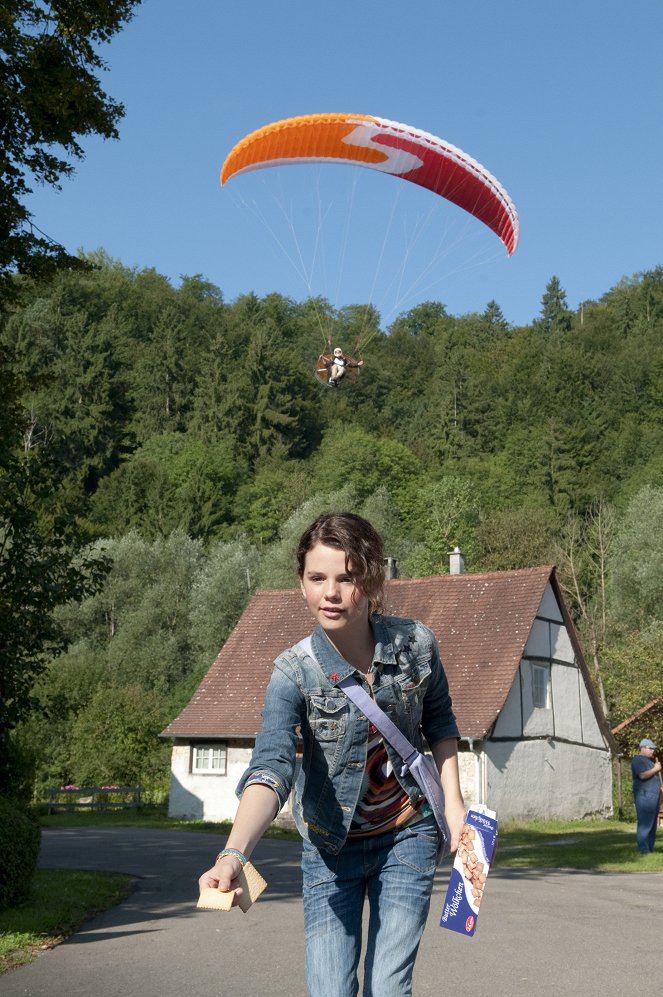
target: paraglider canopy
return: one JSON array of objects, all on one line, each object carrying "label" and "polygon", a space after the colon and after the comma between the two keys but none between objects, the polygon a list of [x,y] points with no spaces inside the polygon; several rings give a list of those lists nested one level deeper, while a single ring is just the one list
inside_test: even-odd
[{"label": "paraglider canopy", "polygon": [[316,162],[332,162],[359,165],[397,176],[431,190],[470,213],[498,235],[511,257],[517,246],[519,237],[519,222],[516,209],[505,189],[484,167],[461,150],[440,138],[407,125],[376,117],[357,114],[315,114],[286,119],[269,124],[246,136],[230,152],[221,171],[222,184],[238,173],[279,165]]}]

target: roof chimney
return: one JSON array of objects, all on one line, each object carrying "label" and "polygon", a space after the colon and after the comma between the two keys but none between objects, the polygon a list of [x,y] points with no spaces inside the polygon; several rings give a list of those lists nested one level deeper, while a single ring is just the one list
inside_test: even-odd
[{"label": "roof chimney", "polygon": [[453,551],[449,552],[449,571],[451,575],[459,575],[464,573],[465,569],[464,555],[458,546],[456,546]]},{"label": "roof chimney", "polygon": [[390,556],[389,557],[385,557],[383,561],[385,570],[385,580],[395,579],[399,577],[398,559]]}]

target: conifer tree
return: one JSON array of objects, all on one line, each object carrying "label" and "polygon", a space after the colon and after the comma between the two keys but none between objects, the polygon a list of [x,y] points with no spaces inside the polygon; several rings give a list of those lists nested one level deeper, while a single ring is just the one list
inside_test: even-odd
[{"label": "conifer tree", "polygon": [[545,332],[549,333],[553,331],[568,331],[571,327],[571,314],[568,308],[566,296],[558,277],[553,276],[546,287],[546,290],[542,298],[541,318],[539,324]]}]

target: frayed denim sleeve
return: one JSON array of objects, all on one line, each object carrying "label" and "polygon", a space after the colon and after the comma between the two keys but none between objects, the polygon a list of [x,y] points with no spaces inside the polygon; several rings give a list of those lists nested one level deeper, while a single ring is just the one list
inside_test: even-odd
[{"label": "frayed denim sleeve", "polygon": [[257,784],[268,785],[278,796],[280,810],[288,800],[292,787],[296,762],[297,730],[301,725],[305,712],[304,698],[291,667],[277,659],[268,685],[262,717],[262,727],[257,737],[250,764],[240,780],[235,793],[240,797],[247,786]]},{"label": "frayed denim sleeve", "polygon": [[436,639],[429,630],[431,645],[431,674],[428,688],[424,697],[421,725],[424,736],[431,747],[439,741],[451,737],[459,738],[460,736],[452,706],[447,677],[442,664]]}]

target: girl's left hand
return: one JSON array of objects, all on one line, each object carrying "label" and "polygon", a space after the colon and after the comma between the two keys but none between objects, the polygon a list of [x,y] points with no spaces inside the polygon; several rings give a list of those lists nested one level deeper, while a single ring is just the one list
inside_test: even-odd
[{"label": "girl's left hand", "polygon": [[460,834],[465,823],[466,811],[464,805],[449,805],[445,807],[445,816],[449,827],[451,838],[450,849],[453,853],[457,850]]}]

